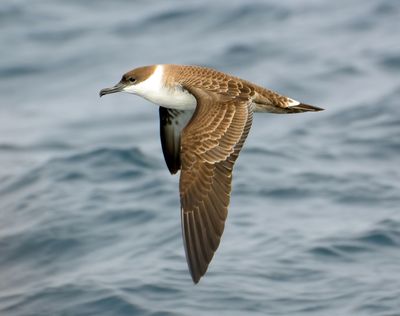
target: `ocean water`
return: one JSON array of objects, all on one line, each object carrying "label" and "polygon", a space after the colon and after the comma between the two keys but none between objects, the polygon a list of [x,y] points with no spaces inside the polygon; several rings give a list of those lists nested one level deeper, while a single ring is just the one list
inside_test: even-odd
[{"label": "ocean water", "polygon": [[[0,316],[36,315],[367,315],[395,316],[400,314],[400,3],[392,0],[288,1],[152,1],[2,0],[0,7]],[[258,114],[235,169],[231,207],[222,241],[205,277],[193,286],[187,267],[181,238],[178,187],[179,176],[170,176],[162,157],[159,139],[157,107],[135,96],[122,94],[99,99],[98,91],[117,82],[123,73],[137,66],[157,63],[173,63],[207,65],[263,85],[299,100],[325,108],[324,112],[293,115]]]}]

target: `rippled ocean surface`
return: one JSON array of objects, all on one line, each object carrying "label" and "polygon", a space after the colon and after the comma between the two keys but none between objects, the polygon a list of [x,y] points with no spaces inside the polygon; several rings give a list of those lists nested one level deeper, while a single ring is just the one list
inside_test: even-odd
[{"label": "rippled ocean surface", "polygon": [[[371,315],[394,316],[400,313],[400,1],[389,0],[289,1],[119,1],[2,0],[0,7],[0,315]],[[137,66],[157,63],[197,64],[211,66],[266,86],[296,99],[325,108],[324,112],[293,115],[257,114],[251,131],[235,169],[232,201],[223,239],[206,275],[197,286],[193,285],[188,272],[181,238],[178,188],[179,176],[170,176],[163,160],[159,139],[157,107],[135,96],[122,94],[99,99],[98,91],[117,82],[123,73]]]}]

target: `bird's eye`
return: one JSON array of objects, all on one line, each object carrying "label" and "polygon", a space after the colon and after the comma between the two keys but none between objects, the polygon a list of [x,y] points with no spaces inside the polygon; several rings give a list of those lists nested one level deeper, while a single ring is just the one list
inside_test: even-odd
[{"label": "bird's eye", "polygon": [[136,81],[136,79],[131,77],[130,79],[129,77],[129,81],[132,83],[135,83]]}]

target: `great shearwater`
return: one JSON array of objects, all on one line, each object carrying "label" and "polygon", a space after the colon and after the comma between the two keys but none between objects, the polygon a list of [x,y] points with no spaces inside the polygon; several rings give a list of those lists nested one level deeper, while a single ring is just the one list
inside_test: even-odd
[{"label": "great shearwater", "polygon": [[192,279],[196,284],[205,273],[212,258],[219,245],[224,228],[230,197],[233,167],[251,127],[253,112],[267,112],[285,114],[324,110],[321,108],[302,103],[242,79],[205,67],[166,64],[141,67],[125,73],[119,83],[112,87],[100,90],[100,96],[117,92],[126,92],[138,95],[159,106],[160,132],[162,149],[167,166],[172,175],[181,170],[179,188],[180,192],[182,233],[187,262]]}]

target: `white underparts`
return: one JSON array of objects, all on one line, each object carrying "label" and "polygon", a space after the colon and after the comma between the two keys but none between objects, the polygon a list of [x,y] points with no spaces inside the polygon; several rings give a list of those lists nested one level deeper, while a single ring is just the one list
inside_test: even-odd
[{"label": "white underparts", "polygon": [[136,94],[158,105],[168,108],[183,110],[191,110],[195,109],[197,103],[195,97],[187,91],[183,89],[178,85],[171,87],[167,87],[164,83],[163,77],[164,73],[164,65],[157,65],[153,74],[146,80],[139,83],[128,86],[124,88],[125,92]]}]

